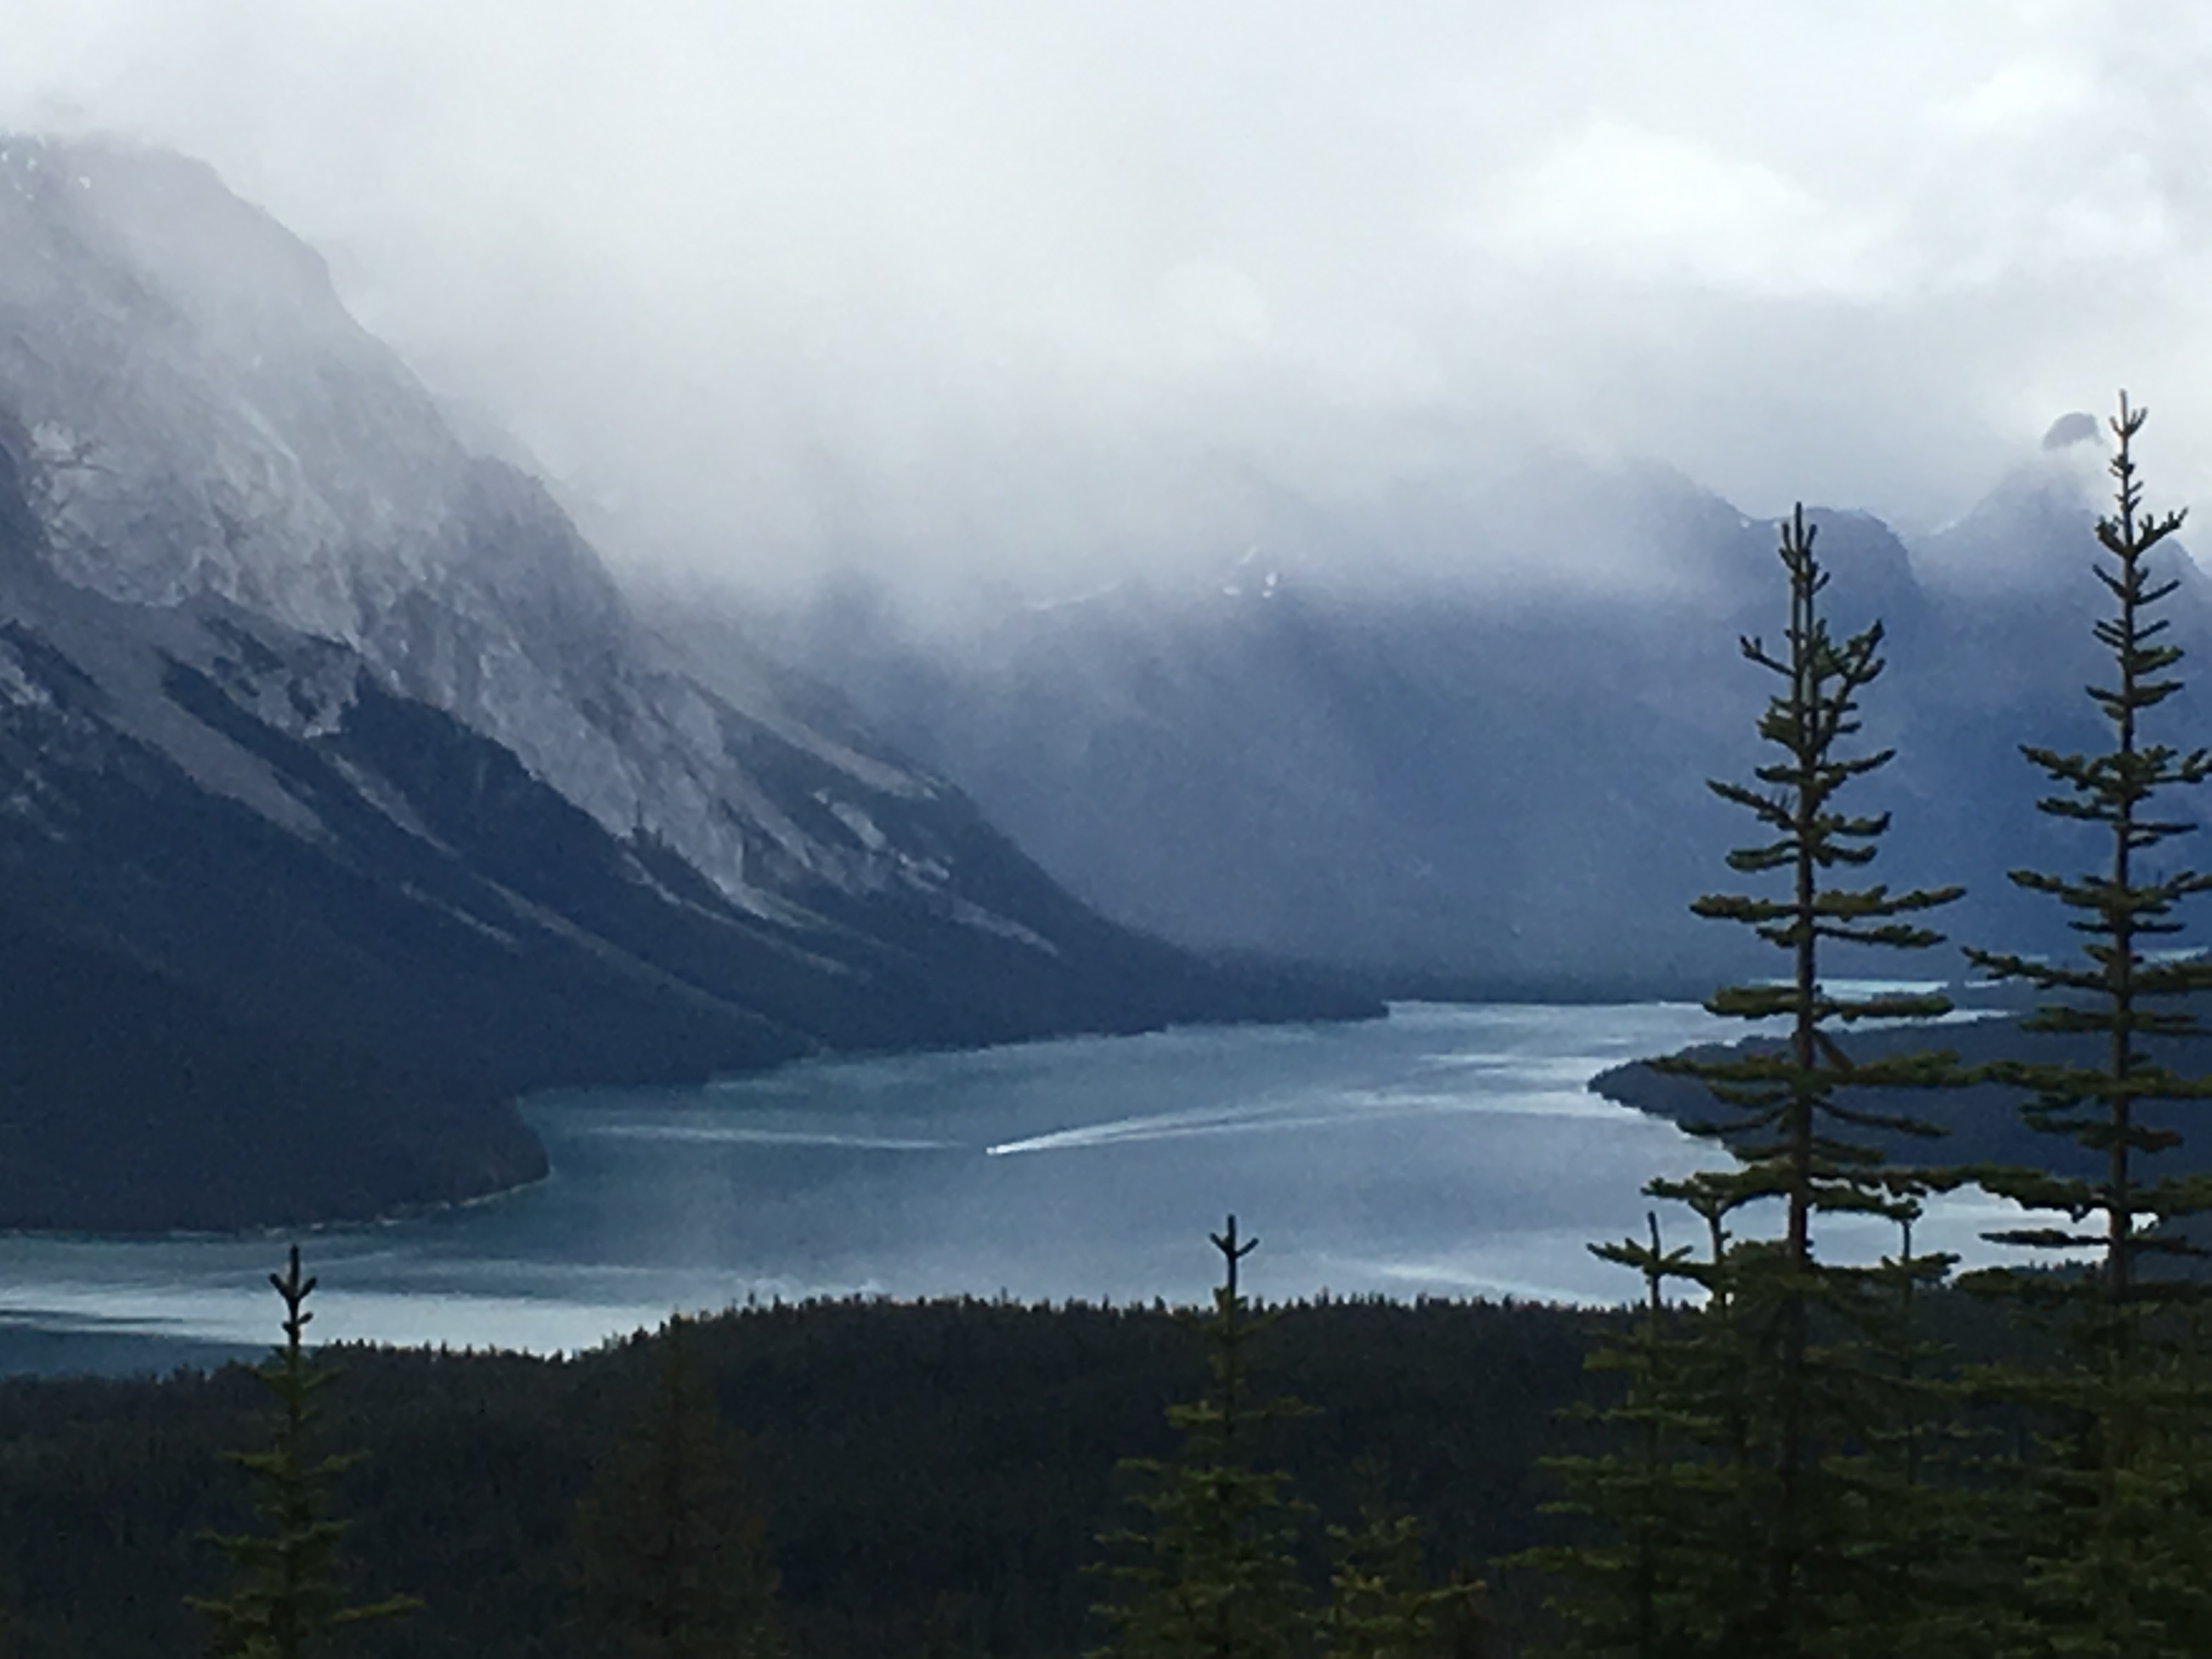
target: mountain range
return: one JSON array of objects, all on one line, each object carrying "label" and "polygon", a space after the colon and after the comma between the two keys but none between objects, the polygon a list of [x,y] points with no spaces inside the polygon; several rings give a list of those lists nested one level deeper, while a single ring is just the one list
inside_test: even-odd
[{"label": "mountain range", "polygon": [[1360,1015],[1373,1001],[1289,973],[1212,963],[1106,919],[1058,887],[953,785],[885,746],[811,684],[751,654],[701,671],[647,627],[540,481],[460,441],[430,393],[346,313],[319,257],[196,161],[114,143],[0,140],[0,917],[7,925],[7,1041],[0,1070],[0,1224],[137,1229],[294,1223],[471,1197],[542,1173],[544,1158],[512,1104],[519,1091],[559,1085],[690,1079],[828,1051],[978,1043],[1188,1020]]},{"label": "mountain range", "polygon": [[[515,1097],[551,1085],[688,1080],[830,1052],[972,1044],[1198,1020],[1357,1017],[1389,995],[1683,995],[1765,963],[1686,911],[1747,829],[1704,784],[1759,763],[1754,723],[1770,688],[1736,647],[1783,623],[1775,528],[1666,467],[1540,459],[1488,484],[1410,485],[1350,506],[1272,487],[1242,543],[1177,574],[1087,581],[1071,595],[993,590],[946,623],[854,576],[788,600],[617,578],[539,478],[472,434],[344,309],[319,257],[196,161],[114,143],[0,138],[0,1224],[133,1229],[300,1223],[466,1199],[543,1172]],[[1893,884],[1967,882],[1945,925],[1970,942],[2050,949],[2064,935],[2003,872],[2075,861],[2065,831],[2036,814],[2020,742],[2093,747],[2094,423],[2071,416],[1958,524],[1907,539],[1863,512],[1814,508],[1838,629],[1882,619],[1890,669],[1866,697],[1864,742],[1899,750],[1860,800],[1894,817],[1878,871]],[[2170,609],[2177,643],[2212,650],[2212,597],[2184,553]],[[2203,723],[2193,689],[2160,712],[2179,743]],[[1955,956],[1867,968],[1948,977]],[[1617,579],[1573,576],[1592,548]]]},{"label": "mountain range", "polygon": [[[1071,598],[981,596],[956,623],[933,622],[885,585],[847,579],[767,614],[686,590],[647,602],[647,613],[698,643],[757,637],[837,687],[886,738],[959,783],[1058,879],[1105,912],[1194,948],[1267,953],[1334,965],[1396,994],[1589,997],[1702,994],[1717,976],[1772,971],[1767,951],[1686,910],[1700,892],[1741,889],[1723,857],[1758,828],[1705,787],[1764,763],[1754,725],[1775,685],[1739,651],[1745,636],[1778,640],[1788,614],[1774,520],[1752,517],[1669,468],[1549,459],[1476,489],[1327,508],[1286,495],[1261,517],[1250,544],[1193,573],[1100,586]],[[2033,809],[2043,779],[2018,753],[2022,742],[2094,750],[2105,738],[2082,686],[2110,672],[2090,623],[2106,597],[2091,575],[2101,457],[2097,423],[2076,416],[2020,462],[1971,514],[1911,543],[1866,513],[1812,507],[1817,549],[1832,577],[1822,603],[1838,636],[1880,620],[1887,670],[1863,697],[1863,748],[1894,747],[1896,760],[1854,788],[1855,809],[1892,815],[1875,875],[1893,885],[1966,884],[1968,897],[1934,919],[1960,941],[2027,950],[2068,947],[2053,906],[2006,879],[2014,867],[2073,867],[2096,850]],[[2212,598],[2192,561],[2178,552],[2166,611],[2188,676],[2212,660]],[[2203,735],[2205,696],[2189,685],[2155,716],[2166,739],[2185,746]],[[1965,970],[1948,948],[1910,958],[1876,955],[1853,970],[1947,979]],[[1566,574],[1592,547],[1641,579],[1600,585]],[[2142,449],[2157,497],[2155,427]]]}]

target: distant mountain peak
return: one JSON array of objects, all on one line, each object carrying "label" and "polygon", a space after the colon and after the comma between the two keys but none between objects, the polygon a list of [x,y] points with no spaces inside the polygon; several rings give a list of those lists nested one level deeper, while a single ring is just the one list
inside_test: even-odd
[{"label": "distant mountain peak", "polygon": [[2046,452],[2062,450],[2081,443],[2094,441],[2101,435],[2102,427],[2096,416],[2083,411],[2073,411],[2059,416],[2045,433],[2039,447]]},{"label": "distant mountain peak", "polygon": [[1923,577],[1937,589],[1967,593],[1996,591],[2039,592],[2065,586],[2081,578],[2092,559],[2091,526],[2099,512],[2103,457],[2101,449],[2077,439],[2054,446],[2046,441],[2039,452],[2011,466],[1978,501],[1957,520],[1910,542],[1914,566]]}]

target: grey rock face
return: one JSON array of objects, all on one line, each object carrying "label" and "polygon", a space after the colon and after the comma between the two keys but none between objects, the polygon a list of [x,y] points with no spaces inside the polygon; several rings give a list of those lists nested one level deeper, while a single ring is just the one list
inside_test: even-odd
[{"label": "grey rock face", "polygon": [[[0,911],[64,953],[160,1006],[216,1006],[235,1028],[295,1036],[483,1097],[550,1085],[693,1079],[830,1050],[984,1043],[1203,1018],[1297,1018],[1370,1012],[1364,998],[1209,965],[1107,921],[1054,885],[957,791],[878,746],[821,692],[734,643],[694,664],[641,625],[592,550],[535,479],[459,443],[421,385],[344,313],[317,258],[197,164],[161,153],[0,139]],[[133,1089],[124,1104],[159,1130],[188,1105]],[[303,1161],[346,1155],[312,1126],[293,1143]],[[0,1127],[51,1106],[0,1090]],[[103,1018],[91,995],[50,1018],[70,1030]],[[48,1018],[19,997],[14,1018]]]},{"label": "grey rock face", "polygon": [[[161,607],[210,596],[353,649],[388,688],[446,709],[505,747],[613,835],[647,834],[671,848],[749,911],[787,915],[816,888],[848,895],[902,890],[1002,933],[1026,931],[960,894],[957,873],[899,847],[874,828],[885,800],[927,799],[941,786],[845,735],[819,732],[766,696],[748,708],[707,690],[635,623],[599,561],[538,483],[505,463],[470,453],[452,434],[426,389],[345,313],[318,257],[196,162],[166,154],[15,138],[0,143],[0,443],[14,452],[39,528],[38,556],[64,581],[130,604]],[[760,786],[732,757],[764,738],[823,761],[820,812],[802,815]]]}]

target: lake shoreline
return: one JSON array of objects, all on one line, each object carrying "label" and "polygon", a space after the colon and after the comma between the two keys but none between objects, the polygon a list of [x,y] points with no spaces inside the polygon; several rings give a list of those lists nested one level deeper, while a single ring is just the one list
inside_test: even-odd
[{"label": "lake shoreline", "polygon": [[0,1326],[259,1347],[268,1334],[265,1277],[283,1242],[301,1242],[327,1295],[318,1334],[335,1340],[572,1352],[684,1310],[857,1295],[905,1302],[963,1295],[1028,1304],[1203,1304],[1211,1288],[1205,1235],[1231,1212],[1266,1242],[1248,1285],[1270,1303],[1319,1296],[1613,1305],[1628,1293],[1585,1248],[1641,1214],[1640,1185],[1699,1154],[1671,1124],[1599,1099],[1587,1085],[1607,1064],[1677,1048],[1712,1027],[1691,1005],[1561,1006],[1400,1003],[1370,1021],[1187,1026],[968,1049],[816,1057],[690,1089],[671,1085],[534,1093],[517,1107],[548,1153],[545,1176],[492,1194],[370,1222],[156,1237],[38,1233],[0,1235]]}]

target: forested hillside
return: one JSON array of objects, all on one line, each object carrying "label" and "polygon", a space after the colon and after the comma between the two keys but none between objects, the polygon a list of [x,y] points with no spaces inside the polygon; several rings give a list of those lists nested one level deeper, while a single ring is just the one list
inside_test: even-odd
[{"label": "forested hillside", "polygon": [[[1161,1309],[1043,1308],[981,1302],[896,1304],[854,1301],[740,1310],[690,1325],[688,1340],[725,1421],[750,1439],[751,1501],[766,1523],[784,1626],[799,1655],[1075,1655],[1105,1635],[1089,1611],[1105,1589],[1084,1566],[1103,1558],[1095,1534],[1129,1521],[1115,1462],[1170,1449],[1164,1407],[1200,1391],[1202,1343],[1187,1321]],[[337,1483],[338,1511],[357,1518],[344,1546],[345,1577],[364,1593],[420,1595],[421,1613],[345,1634],[346,1652],[479,1658],[580,1653],[570,1536],[575,1508],[621,1433],[651,1398],[665,1337],[626,1342],[574,1359],[339,1348],[318,1443],[369,1453]],[[1333,1303],[1288,1308],[1254,1358],[1258,1385],[1313,1402],[1316,1416],[1280,1425],[1264,1445],[1318,1510],[1303,1540],[1319,1577],[1322,1522],[1352,1518],[1358,1464],[1374,1462],[1391,1497],[1423,1518],[1437,1571],[1474,1567],[1553,1533],[1535,1512],[1544,1486],[1534,1458],[1576,1443],[1555,1412],[1582,1389],[1582,1352],[1595,1316],[1535,1305]],[[226,1567],[202,1534],[251,1528],[248,1480],[222,1454],[262,1442],[268,1401],[242,1367],[150,1381],[16,1381],[0,1385],[0,1600],[21,1651],[150,1659],[196,1650],[203,1626],[181,1598],[222,1589]]]}]

